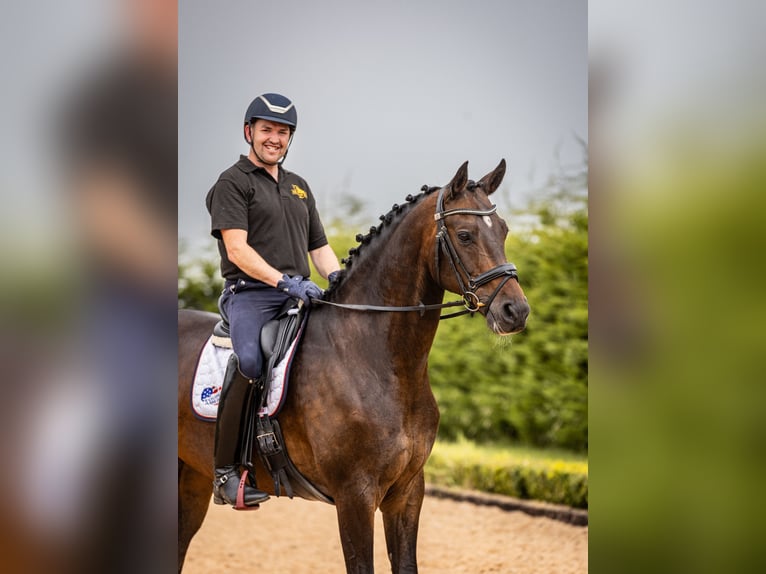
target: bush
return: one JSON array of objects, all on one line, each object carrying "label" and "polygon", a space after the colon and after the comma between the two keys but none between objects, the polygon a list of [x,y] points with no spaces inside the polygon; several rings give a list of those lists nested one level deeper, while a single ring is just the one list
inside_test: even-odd
[{"label": "bush", "polygon": [[217,312],[217,302],[223,288],[223,279],[220,274],[220,263],[217,252],[212,249],[214,245],[211,239],[208,248],[192,255],[184,243],[179,246],[178,281],[178,308],[185,308]]},{"label": "bush", "polygon": [[437,443],[425,467],[426,481],[437,485],[458,487],[520,498],[537,500],[579,508],[588,508],[588,467],[585,461],[548,458],[544,455],[530,456],[526,452],[516,453],[512,450],[488,452],[469,443]]}]

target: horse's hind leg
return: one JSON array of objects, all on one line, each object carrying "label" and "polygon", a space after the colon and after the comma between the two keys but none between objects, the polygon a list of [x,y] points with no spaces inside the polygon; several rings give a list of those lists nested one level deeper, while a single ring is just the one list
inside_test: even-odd
[{"label": "horse's hind leg", "polygon": [[187,550],[193,536],[199,529],[206,515],[209,506],[212,489],[212,479],[195,471],[179,459],[178,494],[178,572],[181,572]]},{"label": "horse's hind leg", "polygon": [[417,539],[419,520],[424,494],[424,479],[422,469],[417,476],[401,488],[395,486],[381,503],[387,549],[392,568],[393,574],[417,573]]}]

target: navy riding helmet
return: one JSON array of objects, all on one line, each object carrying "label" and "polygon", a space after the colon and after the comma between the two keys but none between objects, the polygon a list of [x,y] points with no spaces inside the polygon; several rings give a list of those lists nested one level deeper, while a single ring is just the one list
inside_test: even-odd
[{"label": "navy riding helmet", "polygon": [[297,127],[297,113],[294,104],[286,97],[282,95],[274,93],[267,93],[259,96],[252,101],[246,112],[243,124],[248,125],[256,119],[263,119],[285,124],[291,127],[291,132],[295,131]]}]

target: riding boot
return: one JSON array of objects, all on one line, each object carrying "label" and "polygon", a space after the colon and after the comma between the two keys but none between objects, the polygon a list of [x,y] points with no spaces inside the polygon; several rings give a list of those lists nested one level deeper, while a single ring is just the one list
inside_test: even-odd
[{"label": "riding boot", "polygon": [[[214,503],[219,504],[228,504],[235,505],[240,480],[239,465],[242,429],[245,417],[245,406],[251,382],[240,372],[236,355],[232,354],[228,364],[222,387],[217,413],[214,454]],[[269,499],[269,494],[252,487],[247,482],[244,486],[243,498],[245,506],[254,506]]]}]

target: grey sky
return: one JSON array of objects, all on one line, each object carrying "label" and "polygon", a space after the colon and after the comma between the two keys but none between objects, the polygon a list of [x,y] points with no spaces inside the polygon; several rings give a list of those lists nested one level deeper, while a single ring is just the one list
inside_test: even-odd
[{"label": "grey sky", "polygon": [[179,236],[192,241],[207,237],[209,222],[203,198],[219,174],[248,150],[240,133],[244,112],[252,98],[263,92],[280,92],[294,100],[298,113],[298,129],[285,166],[308,179],[325,219],[342,213],[338,203],[345,193],[362,199],[371,224],[377,215],[425,184],[445,184],[463,161],[470,160],[469,175],[477,179],[505,157],[510,166],[505,184],[517,198],[537,186],[554,170],[557,147],[563,163],[579,162],[582,154],[571,134],[587,139],[587,4],[584,0],[551,2],[510,0],[353,2],[345,0],[272,2],[184,0],[179,9]]}]

